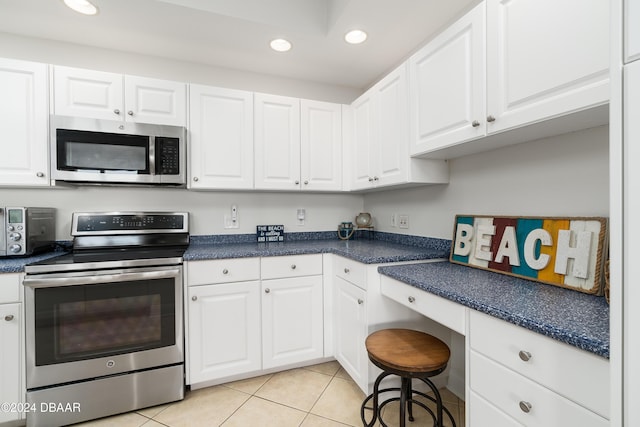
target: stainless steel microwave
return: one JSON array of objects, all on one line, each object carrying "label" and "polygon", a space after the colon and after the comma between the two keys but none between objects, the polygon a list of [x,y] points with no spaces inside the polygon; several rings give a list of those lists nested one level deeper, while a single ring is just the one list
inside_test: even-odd
[{"label": "stainless steel microwave", "polygon": [[50,121],[51,135],[51,175],[53,180],[60,182],[70,182],[80,184],[100,184],[161,185],[182,186],[186,185],[186,131],[185,127],[133,123],[105,120],[57,116],[52,116]]}]

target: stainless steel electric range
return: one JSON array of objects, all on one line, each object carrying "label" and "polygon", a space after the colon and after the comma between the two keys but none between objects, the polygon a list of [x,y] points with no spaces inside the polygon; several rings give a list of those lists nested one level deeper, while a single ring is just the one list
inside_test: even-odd
[{"label": "stainless steel electric range", "polygon": [[25,299],[27,399],[30,409],[27,415],[27,426],[46,426],[70,424],[178,400],[184,398],[184,365],[182,256],[189,242],[188,213],[162,212],[110,212],[106,213],[74,213],[72,219],[73,252],[26,266],[24,283]]}]

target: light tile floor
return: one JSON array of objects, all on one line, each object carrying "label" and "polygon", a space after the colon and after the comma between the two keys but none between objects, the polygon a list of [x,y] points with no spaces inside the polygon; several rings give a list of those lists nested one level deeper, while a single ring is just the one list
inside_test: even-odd
[{"label": "light tile floor", "polygon": [[[202,426],[247,427],[328,427],[361,426],[360,407],[365,396],[336,361],[325,363],[187,392],[184,400],[76,425],[84,427],[198,427]],[[464,402],[444,388],[441,392],[444,403],[455,418],[458,427],[464,427]],[[382,419],[391,426],[398,426],[398,403],[386,406]],[[418,408],[414,410],[416,421],[407,425],[418,426],[432,426],[431,421],[427,422],[426,413]],[[447,419],[445,426],[450,427],[451,423]]]}]

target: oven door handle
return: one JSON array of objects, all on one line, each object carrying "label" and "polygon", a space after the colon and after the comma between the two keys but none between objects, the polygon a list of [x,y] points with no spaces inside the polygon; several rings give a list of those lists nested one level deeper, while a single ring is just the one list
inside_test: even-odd
[{"label": "oven door handle", "polygon": [[88,285],[123,282],[142,280],[147,280],[178,277],[180,273],[180,269],[169,269],[169,270],[138,272],[86,276],[60,277],[50,277],[32,278],[26,277],[23,281],[23,285],[33,288],[44,288],[83,285]]}]

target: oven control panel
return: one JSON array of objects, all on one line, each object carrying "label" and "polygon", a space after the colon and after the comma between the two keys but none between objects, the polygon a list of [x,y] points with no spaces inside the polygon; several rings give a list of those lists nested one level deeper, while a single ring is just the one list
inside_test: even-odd
[{"label": "oven control panel", "polygon": [[72,220],[72,236],[115,234],[171,233],[183,233],[188,232],[188,213],[163,212],[112,212],[108,213],[74,213]]}]

